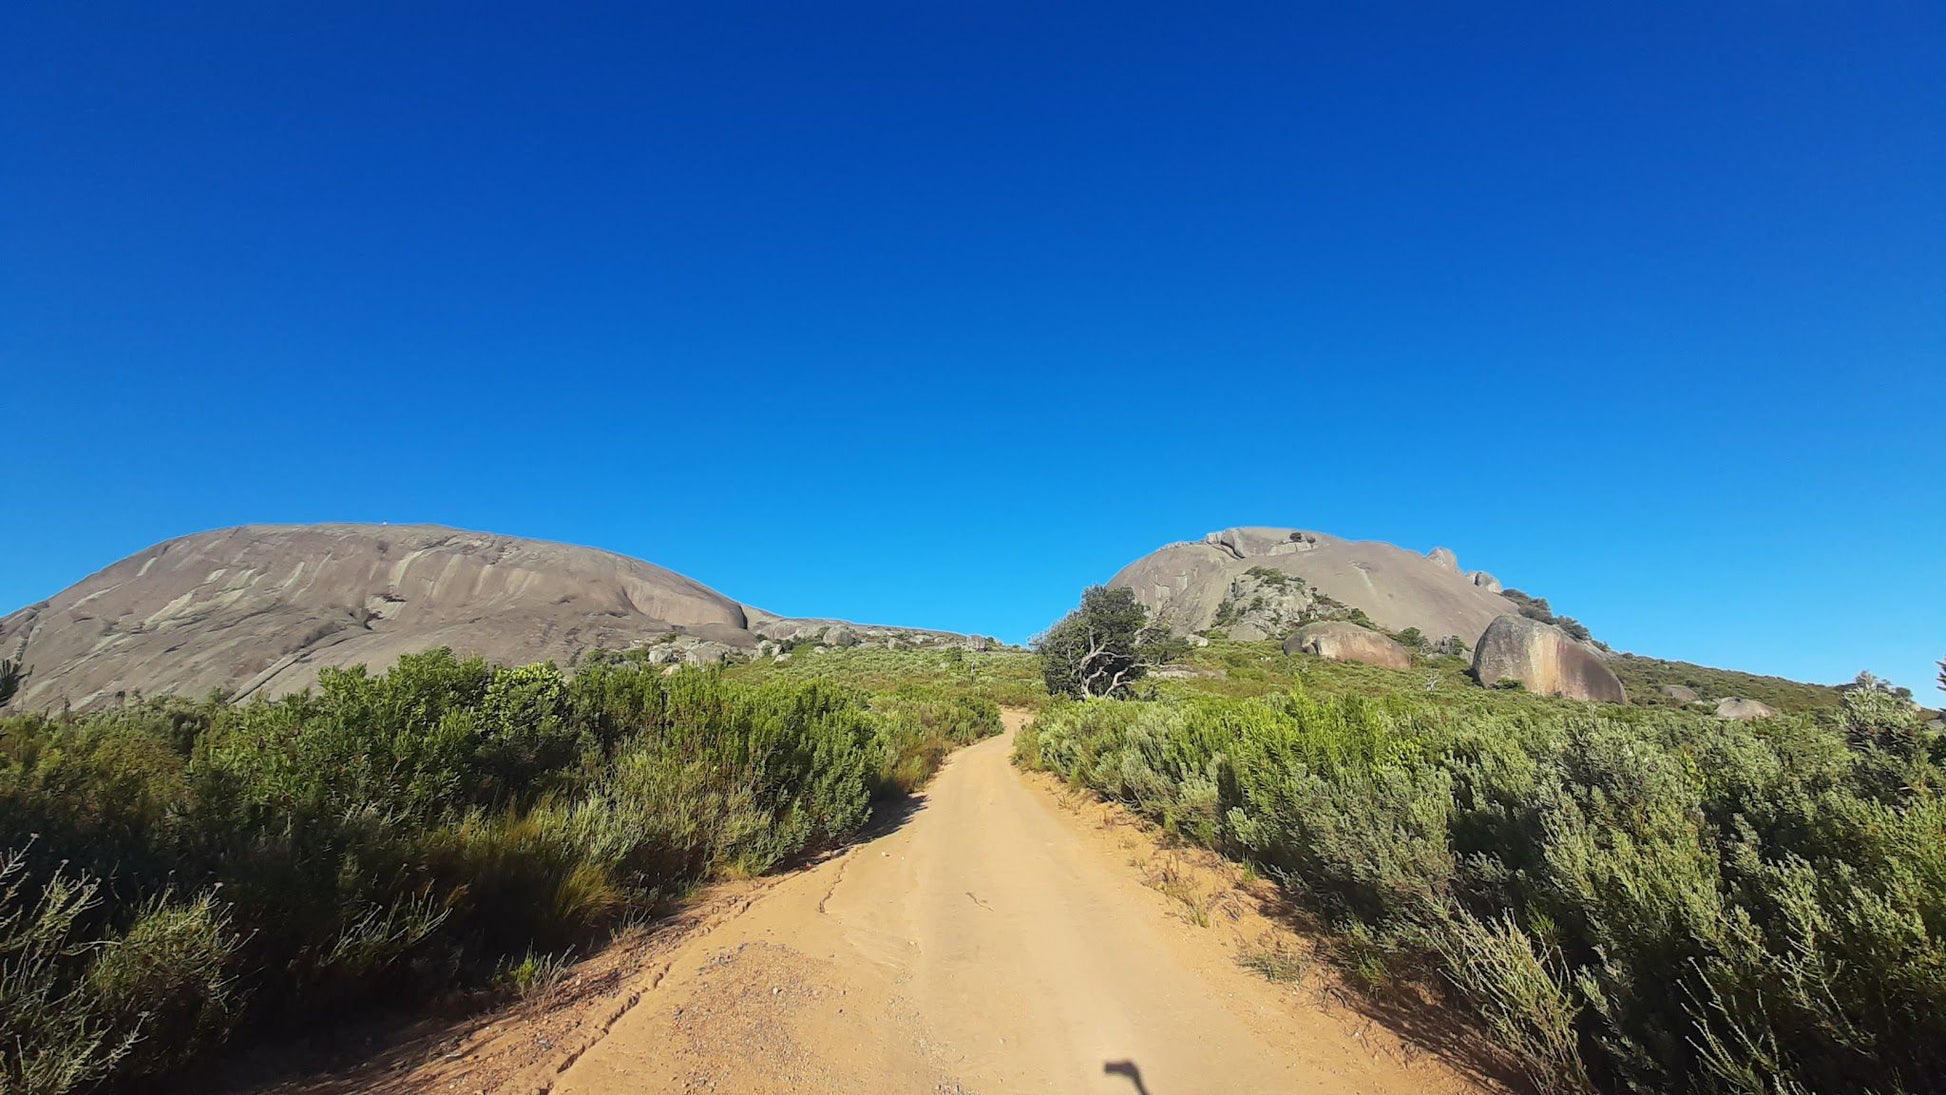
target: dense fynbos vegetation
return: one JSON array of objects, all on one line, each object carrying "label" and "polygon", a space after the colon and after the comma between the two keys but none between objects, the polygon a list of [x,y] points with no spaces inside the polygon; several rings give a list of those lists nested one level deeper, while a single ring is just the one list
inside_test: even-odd
[{"label": "dense fynbos vegetation", "polygon": [[876,696],[830,680],[735,681],[714,670],[663,671],[625,658],[593,658],[568,677],[547,665],[503,669],[437,651],[404,659],[386,674],[327,670],[315,692],[248,706],[161,700],[90,716],[0,718],[0,996],[0,1091],[37,1095],[169,1072],[203,1055],[241,1025],[264,1024],[360,999],[437,992],[535,968],[705,877],[763,872],[793,856],[847,840],[868,820],[875,802],[923,784],[950,748],[1001,729],[992,701],[941,685]]},{"label": "dense fynbos vegetation", "polygon": [[1783,712],[1808,712],[1837,706],[1843,692],[1839,688],[1623,653],[1611,658],[1607,663],[1624,685],[1632,705],[1682,708],[1693,701],[1667,694],[1672,687],[1687,689],[1706,703],[1729,696],[1759,701]]},{"label": "dense fynbos vegetation", "polygon": [[1372,673],[1339,694],[1304,689],[1245,698],[1181,695],[1147,702],[1102,700],[1054,705],[1018,740],[1018,758],[1125,803],[1181,835],[1252,863],[1337,930],[1348,967],[1375,984],[1416,973],[1446,985],[1540,1086],[1553,1090],[1716,1091],[1940,1090],[1946,1078],[1946,751],[1908,703],[1881,691],[1854,690],[1837,710],[1739,724],[1671,711],[1577,705],[1522,695],[1415,687],[1413,675]]},{"label": "dense fynbos vegetation", "polygon": [[950,694],[989,700],[1002,706],[1035,708],[1046,700],[1040,659],[1023,649],[1004,648],[976,651],[953,647],[941,649],[892,649],[862,646],[830,649],[820,653],[796,653],[781,659],[757,659],[732,666],[726,671],[730,679],[751,682],[787,681],[792,682],[825,681],[879,693],[896,693],[904,696]]}]

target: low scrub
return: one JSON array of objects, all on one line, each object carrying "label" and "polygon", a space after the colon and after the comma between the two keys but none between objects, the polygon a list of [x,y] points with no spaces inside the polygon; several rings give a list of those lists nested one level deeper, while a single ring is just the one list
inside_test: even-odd
[{"label": "low scrub", "polygon": [[441,650],[405,658],[387,673],[327,669],[315,692],[245,705],[156,701],[92,716],[0,718],[0,832],[16,835],[0,860],[0,1092],[46,1095],[169,1073],[209,1053],[233,1034],[373,999],[495,985],[526,994],[546,990],[566,954],[705,878],[755,874],[854,837],[880,802],[922,786],[951,748],[1000,730],[994,702],[942,684],[877,695],[827,679],[728,680],[720,671],[651,667],[626,657],[593,657],[569,678],[548,665],[498,668]]},{"label": "low scrub", "polygon": [[1047,700],[1040,659],[1026,650],[999,648],[980,652],[953,647],[891,650],[879,646],[800,651],[782,660],[756,659],[727,671],[732,679],[746,681],[825,681],[878,693],[931,689],[937,694],[971,696],[1009,707],[1037,708]]},{"label": "low scrub", "polygon": [[1660,709],[1580,706],[1518,695],[1427,691],[1402,674],[1394,689],[1317,695],[1302,689],[1251,698],[1193,697],[1055,704],[1017,738],[1017,758],[1123,803],[1186,837],[1253,864],[1340,931],[1341,953],[1374,984],[1402,969],[1444,984],[1541,1088],[1560,1090],[1671,1091],[1940,1090],[1946,1078],[1946,751],[1922,730],[1910,707],[1852,692],[1840,710],[1739,724]]}]

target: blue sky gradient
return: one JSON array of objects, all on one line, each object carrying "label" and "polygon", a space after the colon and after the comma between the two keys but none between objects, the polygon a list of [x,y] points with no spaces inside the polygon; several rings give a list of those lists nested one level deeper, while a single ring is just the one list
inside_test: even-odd
[{"label": "blue sky gradient", "polygon": [[38,600],[117,558],[174,535],[248,521],[424,521],[601,546],[652,560],[771,610],[1027,637],[1126,562],[1163,543],[1238,524],[1292,525],[1423,549],[1438,545],[1555,604],[1619,648],[1828,682],[1871,668],[1937,702],[1932,663],[1946,652],[1946,6],[1925,4],[1231,6],[1219,13],[1136,5],[808,5],[750,6],[62,4],[25,0],[0,13],[0,420],[13,489],[0,514],[0,612]]}]

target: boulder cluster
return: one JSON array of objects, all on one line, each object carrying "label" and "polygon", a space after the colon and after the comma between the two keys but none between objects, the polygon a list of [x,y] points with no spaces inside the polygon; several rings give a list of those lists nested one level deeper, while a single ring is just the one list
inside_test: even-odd
[{"label": "boulder cluster", "polygon": [[[1627,703],[1625,689],[1607,664],[1603,651],[1574,639],[1559,628],[1515,614],[1497,616],[1481,636],[1474,652],[1473,674],[1480,683],[1491,687],[1514,681],[1529,692],[1595,702]],[[1290,634],[1282,646],[1285,652],[1396,669],[1411,668],[1411,651],[1384,633],[1343,620],[1305,623]],[[1726,718],[1764,717],[1775,712],[1751,701],[1724,700],[1716,712]]]}]

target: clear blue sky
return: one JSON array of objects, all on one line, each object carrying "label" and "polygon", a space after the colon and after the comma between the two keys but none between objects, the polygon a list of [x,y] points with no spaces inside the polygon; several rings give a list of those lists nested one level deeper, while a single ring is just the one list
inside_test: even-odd
[{"label": "clear blue sky", "polygon": [[1027,637],[1124,563],[1163,543],[1238,524],[1291,525],[1458,554],[1574,614],[1619,648],[1829,682],[1869,667],[1938,702],[1932,665],[1946,650],[1946,8],[1936,3],[1230,5],[701,5],[652,11],[553,4],[78,4],[17,0],[0,13],[0,419],[10,497],[0,512],[0,612],[40,599],[119,557],[173,535],[251,521],[425,521],[602,546],[655,561],[772,610]]}]

